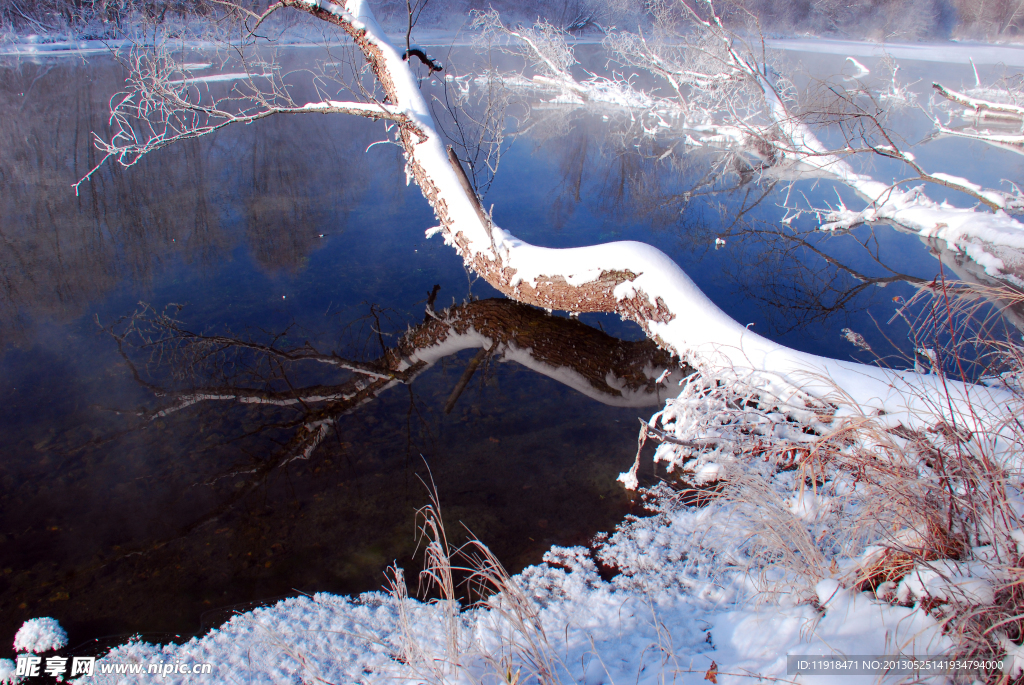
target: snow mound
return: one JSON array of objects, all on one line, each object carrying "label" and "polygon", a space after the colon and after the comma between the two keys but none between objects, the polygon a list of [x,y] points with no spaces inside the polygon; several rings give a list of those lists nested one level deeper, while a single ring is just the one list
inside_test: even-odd
[{"label": "snow mound", "polygon": [[51,650],[59,649],[67,645],[67,635],[56,619],[48,617],[27,620],[18,631],[14,641],[14,649],[19,652],[32,652],[39,653]]},{"label": "snow mound", "polygon": [[9,659],[0,659],[0,685],[13,684],[17,678],[15,674],[16,669],[13,661]]},{"label": "snow mound", "polygon": [[988,573],[983,565],[963,563],[946,560],[938,560],[925,565],[919,564],[901,581],[897,590],[897,596],[901,603],[928,597],[964,606],[988,606],[995,603],[995,589],[986,577]]}]

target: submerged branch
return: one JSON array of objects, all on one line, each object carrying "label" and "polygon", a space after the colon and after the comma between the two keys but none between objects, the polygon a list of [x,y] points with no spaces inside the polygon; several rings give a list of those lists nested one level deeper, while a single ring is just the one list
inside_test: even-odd
[{"label": "submerged branch", "polygon": [[[194,334],[181,327],[176,320],[146,308],[105,330],[117,341],[119,350],[138,382],[159,397],[173,399],[169,405],[134,413],[149,423],[200,403],[232,403],[284,408],[298,411],[302,417],[293,422],[311,431],[326,421],[330,423],[398,383],[409,384],[440,361],[463,350],[480,348],[446,402],[444,411],[449,414],[485,357],[517,362],[605,404],[616,406],[656,406],[676,392],[678,379],[690,371],[650,341],[623,342],[572,319],[550,316],[539,310],[504,299],[470,301],[438,313],[410,330],[373,362],[350,361],[332,353],[321,353],[307,343],[300,348],[285,349],[239,337]],[[351,377],[340,383],[295,386],[287,377],[304,362],[314,362],[353,372]],[[174,384],[145,379],[133,359],[141,353],[149,355],[147,376],[167,376],[185,381],[187,388],[175,389]],[[234,369],[247,369],[240,380],[230,380]],[[260,370],[267,368],[276,370],[269,378]]]}]

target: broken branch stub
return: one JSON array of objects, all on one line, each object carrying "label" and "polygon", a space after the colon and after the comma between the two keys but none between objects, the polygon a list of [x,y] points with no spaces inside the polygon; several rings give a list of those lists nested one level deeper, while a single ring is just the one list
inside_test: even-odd
[{"label": "broken branch stub", "polygon": [[453,170],[455,171],[461,186],[474,205],[477,214],[488,233],[488,237],[493,241],[491,230],[490,219],[487,215],[458,157],[454,151],[453,147],[449,145],[447,148],[447,154]]}]

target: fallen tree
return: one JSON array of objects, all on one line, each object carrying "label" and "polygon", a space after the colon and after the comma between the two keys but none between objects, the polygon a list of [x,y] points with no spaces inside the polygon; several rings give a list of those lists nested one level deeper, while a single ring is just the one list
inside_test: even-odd
[{"label": "fallen tree", "polygon": [[[236,122],[249,122],[278,113],[346,113],[392,122],[396,141],[404,148],[408,176],[417,182],[440,223],[437,229],[471,269],[501,292],[520,302],[572,312],[613,312],[638,323],[653,340],[698,368],[735,368],[763,374],[769,391],[787,404],[811,402],[824,409],[835,386],[848,393],[866,411],[902,409],[957,421],[986,412],[961,412],[968,406],[996,407],[1005,399],[989,389],[941,383],[936,378],[835,361],[786,349],[746,329],[717,308],[669,258],[653,247],[635,241],[568,249],[550,249],[524,243],[495,224],[465,180],[457,159],[451,156],[436,126],[411,63],[388,40],[365,0],[351,0],[343,5],[315,0],[280,0],[260,15],[228,2],[218,3],[245,25],[249,39],[255,41],[258,28],[276,12],[289,9],[301,11],[341,29],[352,39],[372,73],[377,94],[358,83],[361,101],[328,99],[304,104],[294,103],[277,72],[251,73],[241,92],[237,87],[221,101],[214,100],[169,53],[134,49],[129,59],[129,90],[115,99],[112,114],[116,132],[109,141],[96,140],[107,157],[129,166],[147,153],[183,139],[199,137]],[[732,79],[759,89],[784,136],[773,141],[785,153],[787,140],[801,153],[801,160],[832,171],[846,164],[824,152],[806,129],[796,125],[755,62],[732,45],[712,12],[711,19],[697,18],[714,42],[708,48]],[[955,386],[954,397],[943,409],[920,399]],[[272,83],[269,89],[254,85],[261,76]]]}]

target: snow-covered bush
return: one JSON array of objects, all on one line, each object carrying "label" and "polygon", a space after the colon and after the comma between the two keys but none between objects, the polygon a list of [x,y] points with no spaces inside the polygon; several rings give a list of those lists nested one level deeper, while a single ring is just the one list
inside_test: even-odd
[{"label": "snow-covered bush", "polygon": [[14,649],[19,652],[30,652],[39,653],[66,647],[68,638],[66,633],[57,620],[49,617],[41,617],[26,621],[16,633],[14,643]]},{"label": "snow-covered bush", "polygon": [[0,685],[8,685],[16,682],[17,676],[15,675],[16,669],[14,662],[9,659],[0,659]]}]

